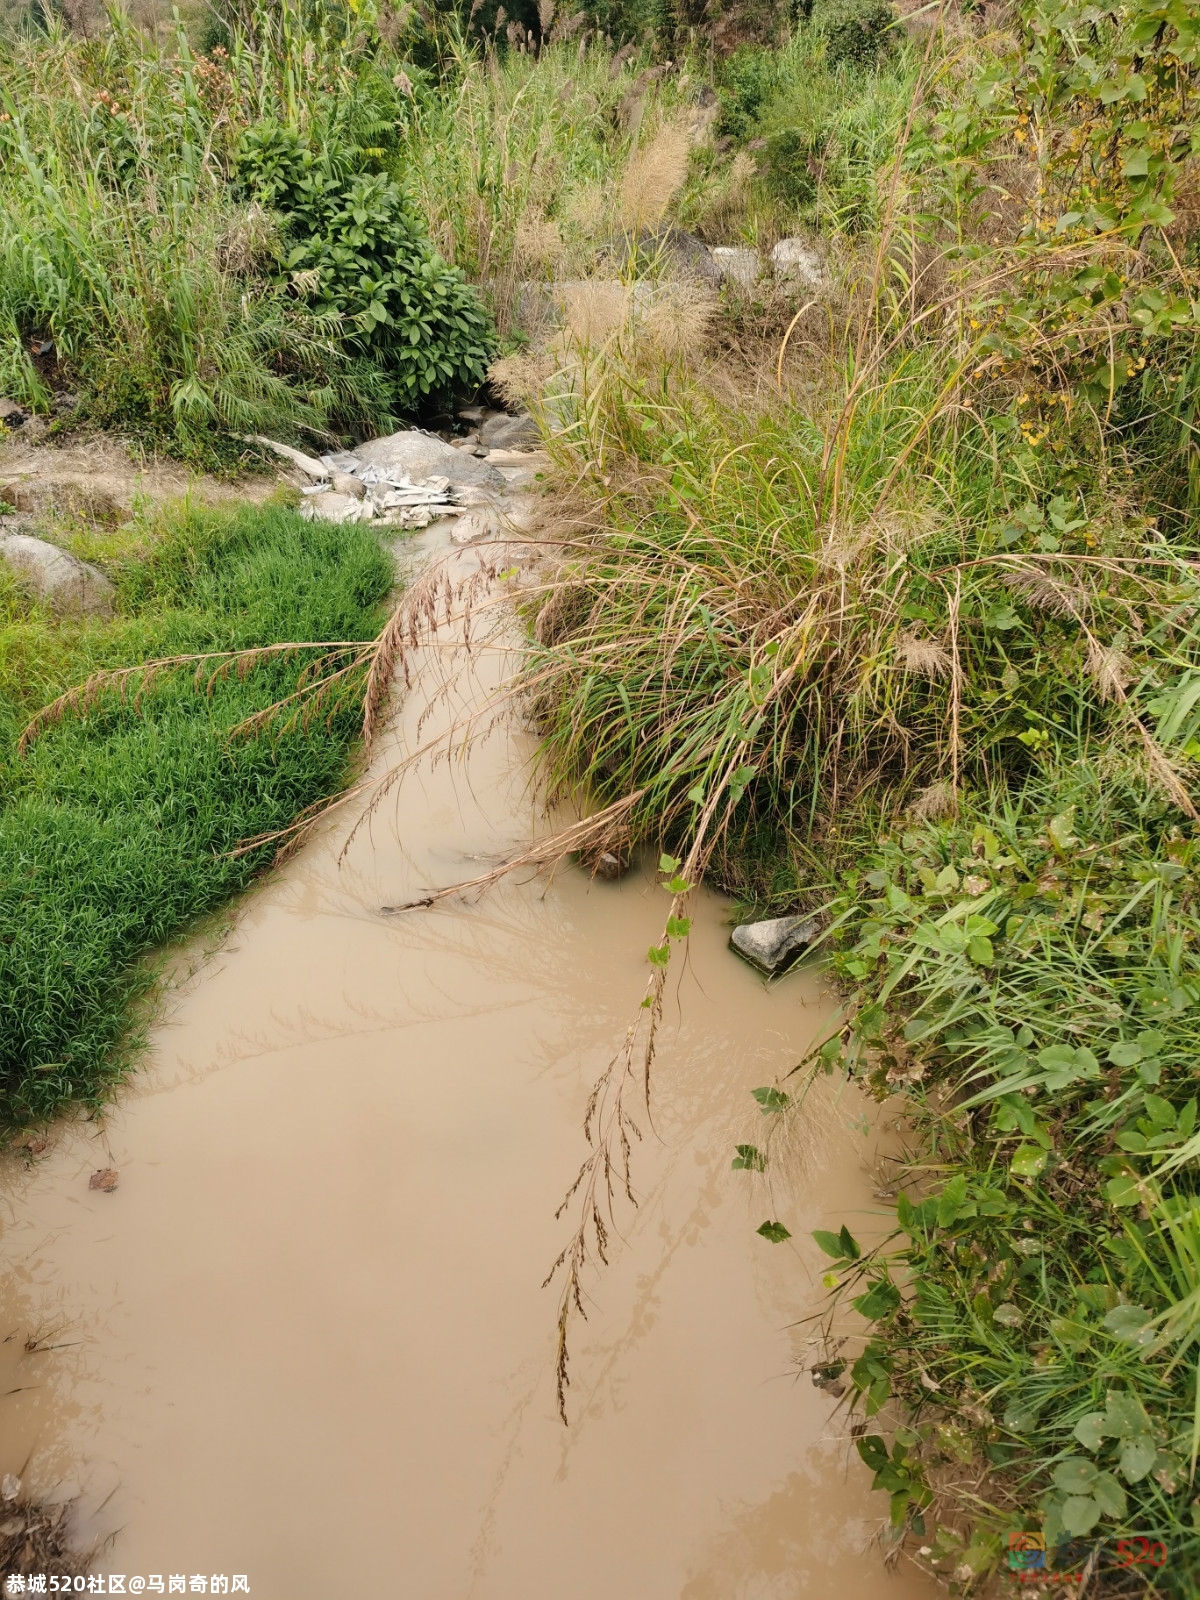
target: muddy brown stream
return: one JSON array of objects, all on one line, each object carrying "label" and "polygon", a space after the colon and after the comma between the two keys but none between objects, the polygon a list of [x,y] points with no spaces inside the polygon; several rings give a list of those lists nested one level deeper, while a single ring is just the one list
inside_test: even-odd
[{"label": "muddy brown stream", "polygon": [[[169,998],[147,1060],[101,1128],[68,1129],[29,1172],[10,1167],[5,1179],[1,1463],[47,1494],[76,1494],[79,1536],[103,1540],[100,1573],[244,1573],[259,1600],[378,1595],[420,1600],[791,1600],[794,1595],[909,1600],[931,1593],[912,1568],[887,1573],[876,1541],[888,1511],[849,1445],[849,1418],[795,1369],[809,1331],[795,1324],[822,1304],[822,1261],[807,1232],[846,1221],[869,1236],[880,1220],[862,1105],[834,1086],[807,1105],[795,1155],[769,1199],[761,1177],[729,1169],[734,1143],[762,1135],[750,1092],[796,1062],[831,1003],[813,978],[798,972],[768,988],[727,950],[726,904],[700,894],[687,957],[675,960],[655,1073],[656,1127],[634,1154],[640,1207],[620,1209],[611,1268],[589,1280],[588,1320],[573,1329],[569,1429],[556,1420],[554,1390],[555,1290],[540,1287],[570,1228],[553,1213],[584,1152],[580,1120],[590,1087],[636,1014],[667,900],[648,873],[595,883],[574,867],[507,878],[486,895],[395,917],[380,908],[475,874],[546,826],[529,785],[532,738],[506,724],[459,758],[416,769],[337,860],[349,823],[337,818],[247,900],[227,938]],[[390,758],[482,702],[505,669],[496,650],[467,658],[444,643],[429,647],[377,758]],[[795,1239],[774,1247],[753,1231],[775,1209]],[[89,1192],[88,1174],[110,1164],[121,1172],[116,1193]],[[29,1335],[57,1348],[24,1355]]]}]

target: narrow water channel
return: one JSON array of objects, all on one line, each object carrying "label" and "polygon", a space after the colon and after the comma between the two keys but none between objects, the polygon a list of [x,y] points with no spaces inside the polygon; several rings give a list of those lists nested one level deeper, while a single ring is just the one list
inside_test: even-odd
[{"label": "narrow water channel", "polygon": [[[580,1121],[589,1089],[635,1015],[667,900],[648,875],[594,884],[576,867],[506,879],[485,896],[395,918],[380,908],[477,873],[544,826],[529,786],[532,739],[505,725],[459,759],[417,769],[338,859],[348,820],[337,819],[248,899],[230,936],[173,997],[153,1036],[149,1060],[100,1129],[69,1130],[29,1172],[12,1166],[4,1181],[0,1465],[48,1494],[76,1494],[80,1536],[104,1540],[101,1573],[245,1573],[258,1600],[309,1600],[371,1594],[415,1600],[745,1600],[914,1600],[931,1592],[911,1569],[887,1573],[875,1540],[888,1511],[850,1447],[848,1418],[795,1367],[809,1330],[794,1324],[822,1303],[821,1262],[807,1231],[844,1222],[871,1234],[874,1134],[863,1133],[862,1105],[835,1090],[810,1104],[792,1179],[777,1182],[774,1204],[795,1240],[777,1247],[754,1235],[770,1206],[760,1178],[729,1169],[734,1144],[759,1134],[751,1091],[797,1060],[830,1002],[802,973],[767,988],[727,950],[724,902],[700,895],[686,962],[675,962],[655,1078],[657,1130],[634,1155],[639,1196],[573,1337],[569,1430],[556,1419],[554,1393],[555,1290],[539,1287],[569,1228],[553,1213],[584,1152]],[[427,649],[378,758],[382,764],[483,702],[506,668],[496,651],[467,657],[442,643]],[[89,1191],[89,1173],[111,1165],[121,1173],[115,1193]]]}]

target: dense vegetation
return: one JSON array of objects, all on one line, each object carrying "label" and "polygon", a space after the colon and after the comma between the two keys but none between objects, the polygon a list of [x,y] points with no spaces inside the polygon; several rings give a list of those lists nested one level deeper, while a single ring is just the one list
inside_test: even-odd
[{"label": "dense vegetation", "polygon": [[245,433],[377,429],[481,383],[495,342],[478,297],[438,255],[392,169],[412,101],[355,42],[353,15],[331,11],[320,27],[306,27],[294,6],[263,6],[249,13],[230,48],[195,55],[181,25],[161,39],[118,13],[97,37],[82,42],[45,13],[0,43],[0,392],[42,410],[51,407],[56,389],[76,390],[81,404],[73,419],[113,428],[201,461],[237,457]]},{"label": "dense vegetation", "polygon": [[152,987],[157,972],[144,957],[242,889],[271,856],[271,848],[233,854],[240,843],[286,826],[305,808],[335,793],[344,780],[361,715],[352,698],[269,739],[233,735],[247,719],[294,691],[314,652],[268,656],[248,671],[219,671],[221,659],[203,663],[200,693],[189,670],[148,681],[141,676],[50,725],[19,755],[20,730],[41,706],[95,671],[119,669],[147,659],[242,650],[292,640],[370,640],[394,576],[391,558],[367,527],[303,523],[294,511],[279,507],[230,515],[192,511],[147,527],[110,568],[120,591],[117,621],[59,622],[29,604],[9,582],[0,592],[0,1131],[25,1128],[71,1103],[97,1106],[129,1065],[133,1002]]},{"label": "dense vegetation", "polygon": [[[550,783],[626,806],[630,835],[675,852],[761,910],[821,907],[846,1006],[838,1031],[760,1102],[770,1119],[800,1114],[811,1073],[845,1068],[878,1096],[903,1095],[913,1136],[891,1241],[865,1258],[849,1231],[829,1236],[836,1336],[864,1327],[817,1375],[848,1384],[867,1425],[858,1449],[890,1500],[894,1535],[965,1592],[1002,1566],[1014,1531],[1096,1542],[1145,1533],[1168,1546],[1160,1592],[1200,1592],[1200,1137],[1197,1110],[1196,764],[1200,757],[1196,400],[1200,371],[1200,147],[1194,108],[1200,13],[1188,0],[1098,6],[1023,0],[1009,12],[923,8],[904,29],[876,2],[722,13],[722,53],[708,56],[686,5],[408,14],[329,4],[232,13],[220,40],[152,35],[119,19],[87,41],[55,26],[7,45],[0,85],[0,386],[43,406],[60,375],[83,395],[82,414],[194,455],[234,451],[251,428],[353,432],[477,382],[494,352],[493,383],[539,410],[562,474],[563,567],[531,605],[530,675]],[[187,792],[187,846],[261,830],[335,784],[346,744],[228,747],[216,733],[278,687],[282,666],[221,686],[211,706],[164,680],[141,718],[117,704],[53,730],[7,781],[27,839],[46,795],[86,844],[119,801],[152,819]],[[760,250],[802,231],[823,275],[738,289],[575,295],[561,332],[539,346],[521,337],[522,280],[612,276],[614,237],[668,224]],[[49,1085],[30,1110],[47,1111],[76,1079],[45,1059],[106,1061],[117,1010],[104,997],[85,1025],[42,1000],[21,1012],[17,1082]],[[126,639],[119,660],[216,641],[362,634],[334,586],[329,606],[239,625],[214,588],[199,610],[222,622]],[[244,862],[170,868],[161,834],[141,852],[196,912],[240,880]],[[162,716],[182,741],[178,783],[142,766]],[[366,535],[345,532],[347,571],[373,572]],[[200,552],[186,580],[205,592],[210,530],[184,538]],[[132,916],[125,953],[171,931]],[[688,930],[679,913],[650,959],[659,968]],[[27,354],[35,336],[53,337],[61,375]],[[1088,1594],[1123,1593],[1128,1576],[1096,1570]],[[770,1135],[736,1163],[753,1171],[775,1160]],[[29,706],[71,677],[59,669],[23,693]],[[128,747],[137,775],[117,778],[114,751]],[[663,272],[653,249],[622,269]]]},{"label": "dense vegetation", "polygon": [[[732,305],[668,363],[634,323],[582,335],[540,393],[580,496],[575,536],[586,543],[538,612],[533,667],[552,778],[629,805],[633,835],[662,841],[765,909],[821,905],[847,996],[844,1025],[794,1077],[760,1098],[769,1117],[802,1114],[806,1076],[843,1064],[877,1095],[905,1095],[914,1141],[891,1243],[866,1259],[849,1232],[819,1240],[833,1259],[837,1338],[850,1300],[874,1328],[850,1356],[834,1342],[820,1381],[849,1381],[866,1416],[892,1419],[859,1441],[897,1530],[963,1589],[1006,1562],[1011,1532],[1041,1531],[1067,1568],[1094,1564],[1090,1593],[1124,1592],[1132,1576],[1105,1568],[1123,1535],[1163,1541],[1167,1567],[1132,1577],[1185,1596],[1200,1588],[1196,1488],[1200,1279],[1194,1008],[1199,1001],[1192,784],[1200,743],[1194,421],[1200,305],[1193,202],[1192,12],[1029,5],[1004,33],[965,26],[867,66],[832,67],[815,22],[765,61],[746,51],[726,67],[724,126],[763,143],[741,218],[804,219],[824,232],[833,281],[813,306]],[[789,189],[772,132],[790,115],[797,140],[823,140]],[[770,1163],[770,1139],[734,1165]],[[678,916],[652,964],[687,932]]]}]

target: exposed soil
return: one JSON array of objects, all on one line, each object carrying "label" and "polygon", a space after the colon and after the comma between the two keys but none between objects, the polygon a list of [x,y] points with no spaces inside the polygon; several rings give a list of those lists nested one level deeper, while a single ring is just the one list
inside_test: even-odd
[{"label": "exposed soil", "polygon": [[157,505],[180,500],[189,494],[205,503],[263,502],[288,477],[276,473],[248,474],[233,482],[195,473],[175,460],[139,458],[120,440],[106,436],[63,443],[24,443],[19,432],[0,446],[0,500],[15,508],[20,517],[75,516],[99,524],[121,522],[141,504]]}]

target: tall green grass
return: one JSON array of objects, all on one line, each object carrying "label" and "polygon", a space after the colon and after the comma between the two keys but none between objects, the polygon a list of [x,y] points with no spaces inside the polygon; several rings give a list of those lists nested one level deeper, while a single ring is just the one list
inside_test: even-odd
[{"label": "tall green grass", "polygon": [[245,887],[270,853],[230,854],[240,842],[285,826],[309,805],[333,794],[345,780],[362,709],[348,700],[306,724],[249,740],[230,737],[237,725],[295,689],[306,658],[270,659],[197,692],[190,673],[157,680],[139,698],[104,695],[84,713],[67,715],[18,756],[15,737],[38,703],[79,680],[83,668],[131,665],[152,655],[222,651],[290,641],[371,639],[392,580],[392,561],[368,528],[304,522],[291,510],[273,507],[226,516],[193,510],[169,523],[144,554],[116,574],[124,618],[114,624],[79,625],[62,637],[37,613],[21,615],[15,600],[0,638],[0,798],[0,1126],[9,1131],[49,1117],[70,1104],[96,1106],[129,1066],[131,1007],[155,982],[150,953]]}]

